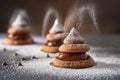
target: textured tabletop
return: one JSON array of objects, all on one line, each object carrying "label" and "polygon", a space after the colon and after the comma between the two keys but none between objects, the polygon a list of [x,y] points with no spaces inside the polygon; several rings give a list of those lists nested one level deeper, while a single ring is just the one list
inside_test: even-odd
[{"label": "textured tabletop", "polygon": [[[37,44],[29,45],[13,46],[9,46],[5,45],[2,43],[4,38],[5,38],[5,35],[0,35],[0,76],[0,80],[120,80],[120,40],[119,35],[89,35],[83,36],[88,44],[91,46],[91,49],[87,54],[91,55],[94,59],[96,63],[96,65],[92,67],[83,69],[73,69],[57,68],[49,64],[55,59],[53,58],[57,55],[59,54],[51,55],[50,54],[50,58],[46,58],[46,54],[40,51],[42,43],[45,42],[45,38],[38,36],[33,36]],[[20,61],[21,57],[22,58],[24,57],[28,60],[22,61],[23,66],[17,66],[17,65]],[[1,64],[4,62],[8,63],[7,64],[7,66],[2,66]],[[36,59],[31,59],[31,56],[34,56],[38,58]],[[16,57],[12,54],[16,53],[18,54]],[[3,49],[6,48],[6,50]]]}]

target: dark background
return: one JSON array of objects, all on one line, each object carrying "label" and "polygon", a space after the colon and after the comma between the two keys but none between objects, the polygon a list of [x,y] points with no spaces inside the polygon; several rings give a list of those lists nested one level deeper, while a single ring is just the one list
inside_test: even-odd
[{"label": "dark background", "polygon": [[57,9],[61,16],[62,20],[63,23],[68,12],[74,4],[81,5],[85,3],[87,4],[91,3],[95,3],[96,7],[96,16],[100,29],[101,33],[104,34],[120,34],[120,1],[118,0],[0,0],[0,32],[6,32],[8,27],[7,28],[9,20],[14,10],[18,8],[22,8],[26,9],[30,17],[31,21],[33,25],[34,33],[40,34],[41,32],[43,21],[44,16],[46,11],[49,7],[53,7]]}]

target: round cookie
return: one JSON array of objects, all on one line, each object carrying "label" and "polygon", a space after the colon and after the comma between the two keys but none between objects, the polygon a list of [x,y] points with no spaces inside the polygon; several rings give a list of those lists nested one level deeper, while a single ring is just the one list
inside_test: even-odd
[{"label": "round cookie", "polygon": [[58,52],[58,48],[60,47],[56,46],[51,46],[43,45],[42,51],[49,53],[57,53]]},{"label": "round cookie", "polygon": [[76,61],[65,61],[55,58],[54,62],[53,63],[54,66],[62,68],[69,68],[80,69],[90,67],[94,65],[95,65],[94,62],[94,61],[89,55],[88,59]]},{"label": "round cookie", "polygon": [[32,37],[29,36],[29,33],[31,33],[31,29],[24,17],[25,16],[23,16],[19,14],[15,17],[17,18],[9,25],[11,25],[9,29],[8,30],[8,34],[9,32],[8,39],[7,37],[4,41],[4,44],[9,45],[18,45],[31,44],[35,42],[33,40]]},{"label": "round cookie", "polygon": [[46,38],[48,39],[46,40],[53,41],[59,41],[64,39],[67,35],[67,33],[60,33],[56,34],[47,34]]},{"label": "round cookie", "polygon": [[90,67],[94,65],[95,64],[93,59],[88,55],[87,56],[86,52],[89,51],[90,47],[85,43],[84,42],[84,41],[75,28],[72,28],[72,29],[68,35],[64,40],[63,43],[65,44],[62,44],[59,48],[59,54],[55,59],[53,62],[53,65],[56,67],[67,68],[71,68],[78,69]]},{"label": "round cookie", "polygon": [[89,51],[90,47],[86,44],[85,43],[83,44],[68,44],[66,45],[64,44],[59,47],[59,51],[65,53],[72,53],[81,52],[85,52]]},{"label": "round cookie", "polygon": [[63,42],[62,43],[63,39],[67,36],[67,33],[64,32],[64,28],[60,23],[58,19],[57,18],[54,22],[54,23],[51,29],[50,29],[48,34],[46,35],[47,41],[43,46],[42,49],[43,52],[52,53],[57,53],[58,52],[58,48]]},{"label": "round cookie", "polygon": [[33,44],[34,42],[32,38],[28,38],[23,40],[16,40],[8,38],[6,38],[3,43],[9,45],[22,45],[29,44]]},{"label": "round cookie", "polygon": [[31,28],[27,27],[26,27],[23,29],[17,29],[13,27],[11,27],[8,29],[8,33],[11,34],[27,34],[31,32]]}]

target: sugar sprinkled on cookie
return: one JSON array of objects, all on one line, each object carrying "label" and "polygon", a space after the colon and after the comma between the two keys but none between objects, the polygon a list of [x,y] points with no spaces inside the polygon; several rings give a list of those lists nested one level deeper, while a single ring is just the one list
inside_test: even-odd
[{"label": "sugar sprinkled on cookie", "polygon": [[64,31],[64,27],[62,26],[58,19],[57,18],[54,22],[53,26],[52,27],[49,32],[49,33],[54,34],[59,32],[63,32]]},{"label": "sugar sprinkled on cookie", "polygon": [[48,34],[46,35],[47,41],[43,46],[42,51],[49,53],[57,53],[58,51],[59,46],[61,45],[64,39],[67,35],[68,34],[64,32],[64,28],[61,23],[60,23],[58,19],[57,18],[54,22],[54,23]]},{"label": "sugar sprinkled on cookie", "polygon": [[84,44],[84,41],[75,28],[72,28],[69,34],[64,40],[64,44],[62,44],[59,48],[59,54],[55,59],[53,62],[53,64],[55,67],[70,68],[76,68],[74,69],[85,68],[90,67],[94,65],[94,60],[90,56],[86,54],[87,50],[88,52],[90,48],[85,42]]},{"label": "sugar sprinkled on cookie", "polygon": [[68,36],[65,38],[63,42],[65,43],[63,44],[75,43],[73,44],[80,43],[84,43],[84,39],[80,36],[76,29],[73,27],[70,32]]},{"label": "sugar sprinkled on cookie", "polygon": [[23,29],[25,27],[22,27],[28,25],[26,21],[25,21],[23,16],[21,15],[17,15],[16,19],[15,19],[11,25],[13,27],[19,29]]},{"label": "sugar sprinkled on cookie", "polygon": [[9,29],[8,30],[9,35],[8,36],[6,39],[5,37],[4,44],[11,45],[19,45],[30,44],[34,43],[34,42],[30,35],[29,35],[31,32],[32,31],[30,27],[29,26],[29,25],[25,19],[25,16],[24,16],[20,14],[18,14],[16,18],[12,23]]}]

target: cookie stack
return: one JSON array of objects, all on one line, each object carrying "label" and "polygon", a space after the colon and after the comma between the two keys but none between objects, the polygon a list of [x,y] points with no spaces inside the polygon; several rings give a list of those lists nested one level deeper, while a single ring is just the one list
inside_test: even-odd
[{"label": "cookie stack", "polygon": [[46,39],[47,37],[47,42],[43,45],[42,50],[43,51],[49,53],[57,53],[58,51],[59,46],[61,45],[63,40],[67,35],[68,34],[64,32],[64,28],[60,23],[57,18],[54,23],[52,28],[50,30],[48,35],[47,33]]},{"label": "cookie stack", "polygon": [[31,33],[31,29],[25,20],[23,16],[19,14],[19,16],[18,14],[15,20],[14,20],[10,26],[11,26],[8,30],[9,35],[7,36],[9,37],[4,40],[4,44],[11,45],[19,45],[30,44],[34,43],[33,39],[30,37],[29,33]]},{"label": "cookie stack", "polygon": [[90,56],[85,53],[88,51],[89,51],[90,47],[85,43],[83,39],[79,34],[75,28],[72,28],[72,29],[69,34],[64,40],[63,42],[65,43],[59,47],[59,54],[55,59],[53,62],[53,65],[57,67],[68,68],[76,68],[74,69],[85,68],[90,67],[94,65],[94,61]]}]

